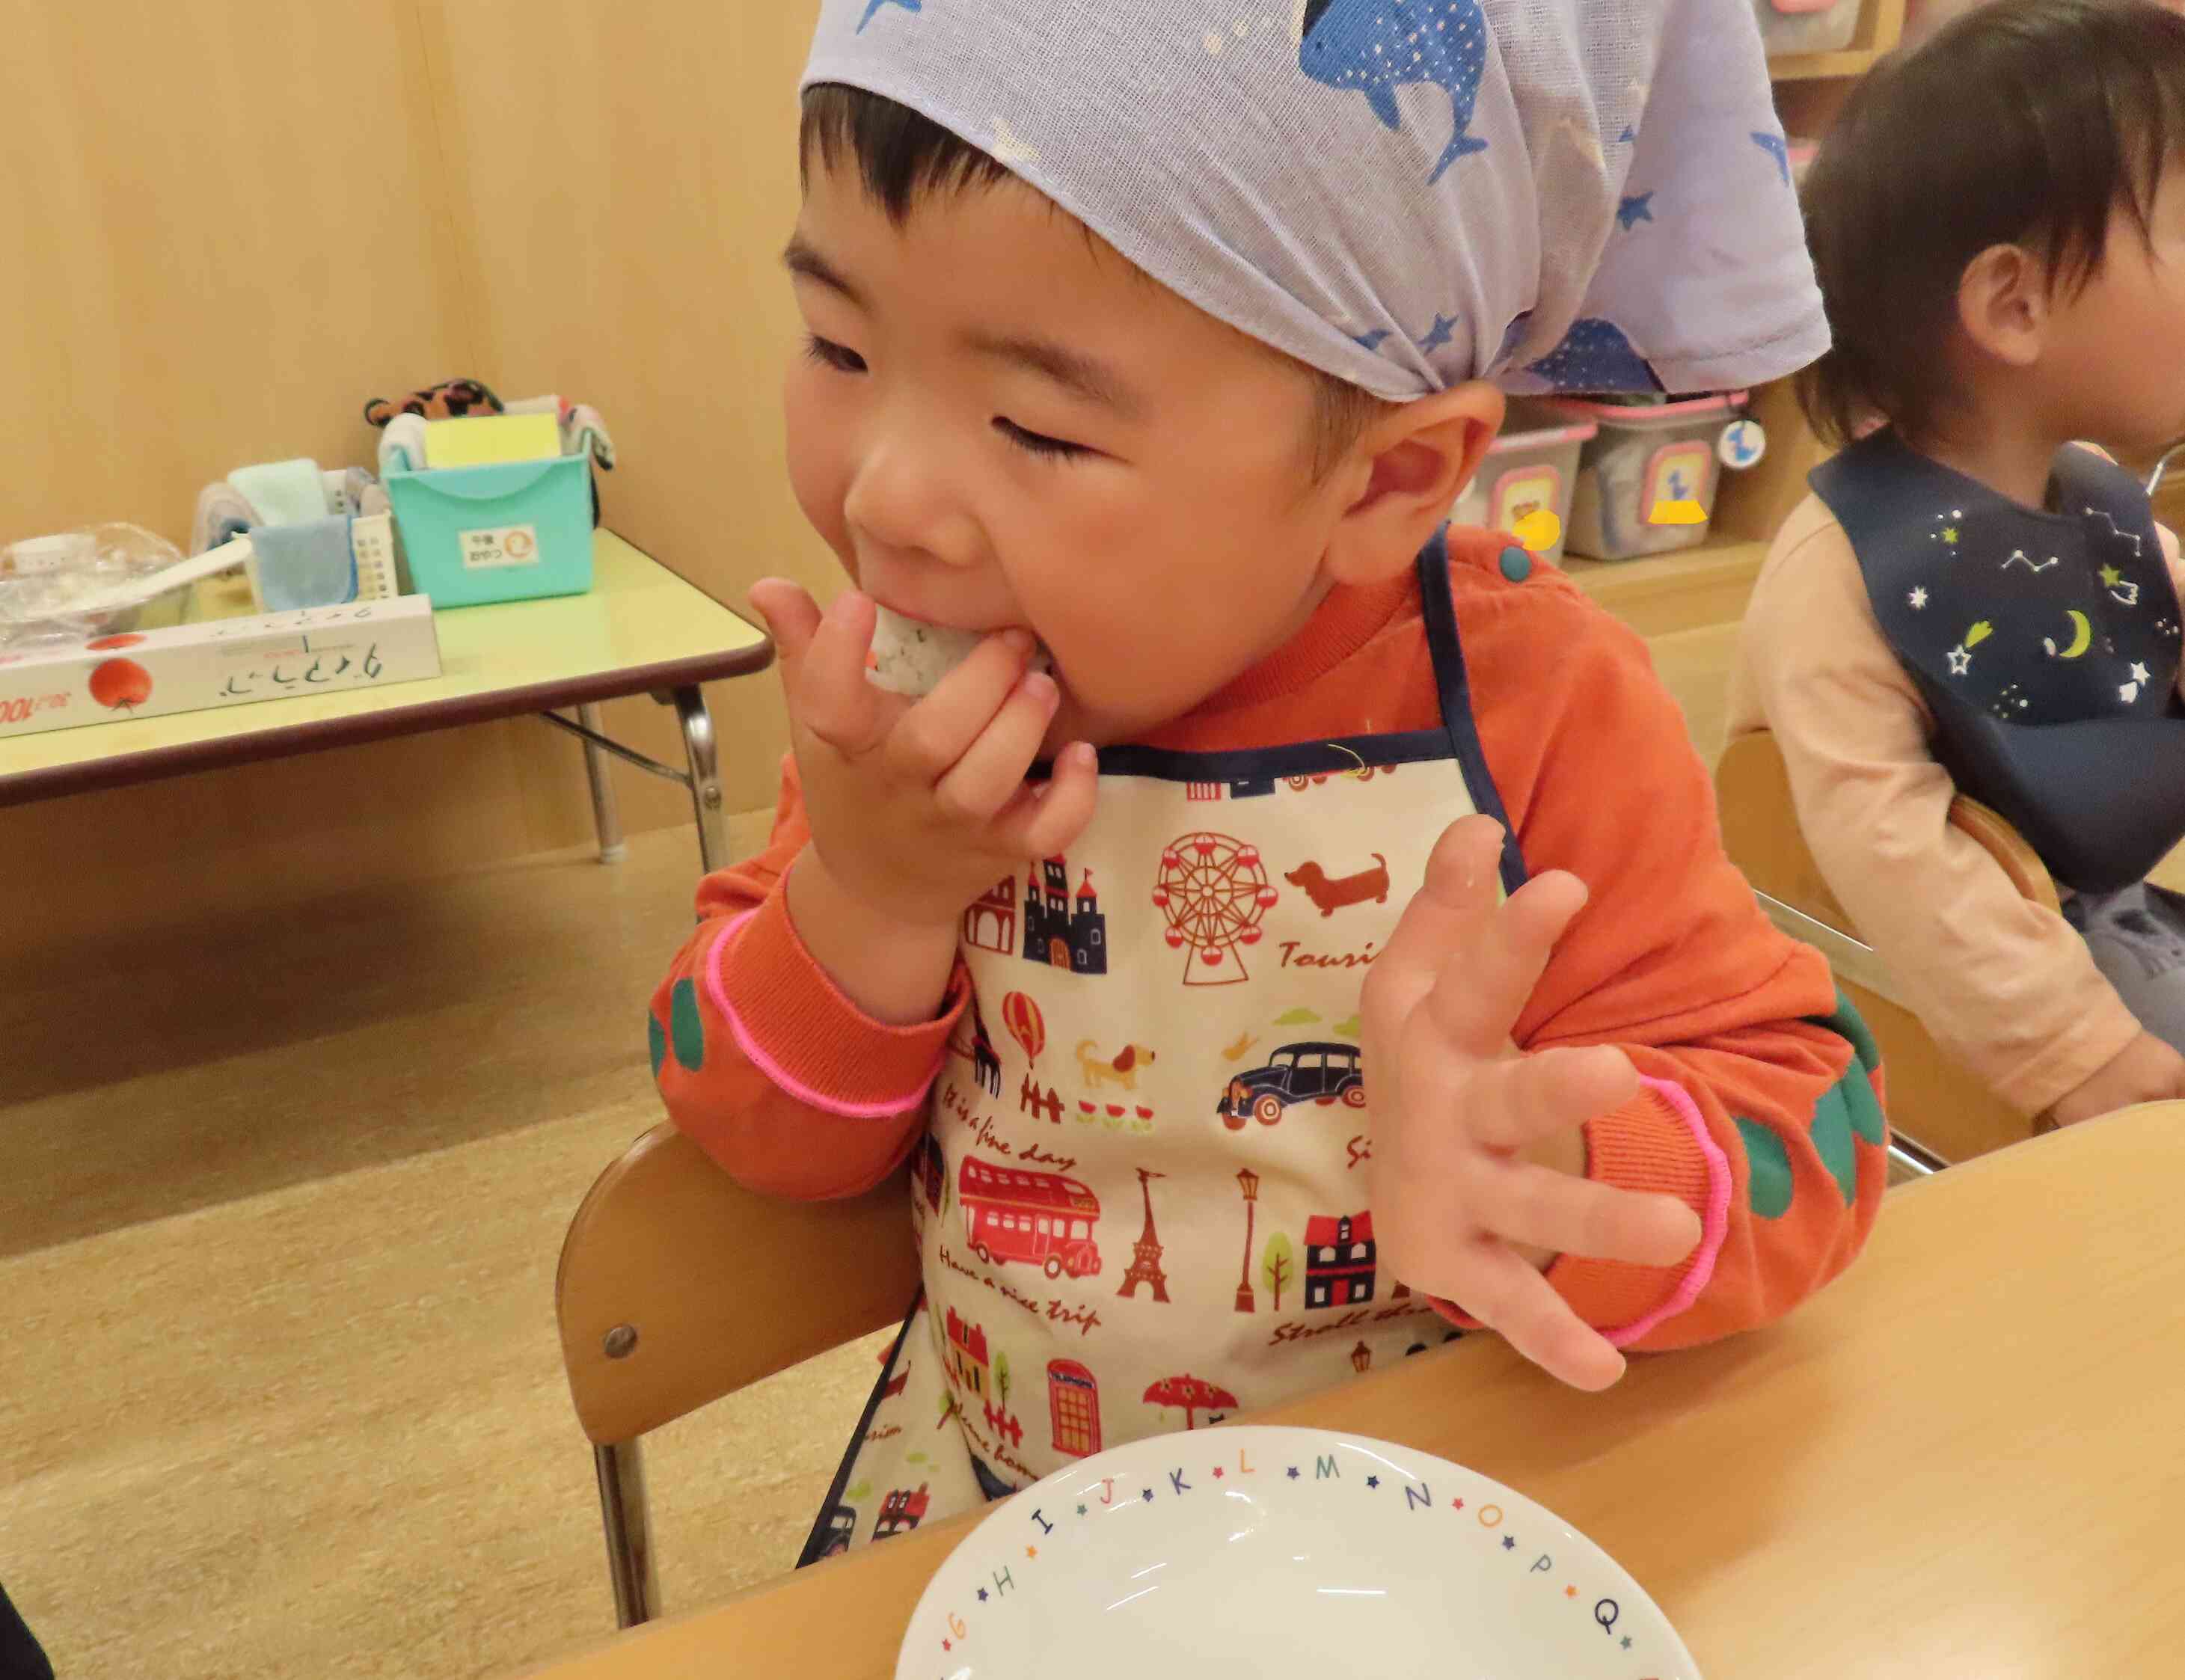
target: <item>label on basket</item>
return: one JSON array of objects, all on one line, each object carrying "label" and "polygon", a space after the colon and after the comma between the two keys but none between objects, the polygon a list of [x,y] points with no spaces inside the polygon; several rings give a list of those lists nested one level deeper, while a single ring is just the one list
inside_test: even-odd
[{"label": "label on basket", "polygon": [[541,559],[536,525],[526,524],[467,530],[459,533],[465,569],[485,569],[537,565]]}]

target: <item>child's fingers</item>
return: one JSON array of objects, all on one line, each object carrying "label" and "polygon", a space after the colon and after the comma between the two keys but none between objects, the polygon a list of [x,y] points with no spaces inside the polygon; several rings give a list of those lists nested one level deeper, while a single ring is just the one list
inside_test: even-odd
[{"label": "child's fingers", "polygon": [[1013,855],[1026,857],[1048,857],[1065,851],[1078,839],[1091,819],[1098,798],[1098,762],[1096,751],[1085,742],[1072,743],[1056,760],[1049,780],[1042,787],[1027,788],[1021,810],[1008,812],[995,843]]},{"label": "child's fingers", "polygon": [[855,758],[873,749],[886,734],[891,717],[881,693],[865,679],[864,668],[875,622],[875,609],[870,598],[851,589],[831,603],[802,653],[791,703],[805,728],[845,755]]},{"label": "child's fingers", "polygon": [[1466,1052],[1482,1058],[1500,1054],[1540,980],[1559,937],[1586,899],[1586,889],[1575,877],[1557,870],[1533,879],[1491,914],[1474,919],[1471,937],[1446,951],[1439,977],[1425,999],[1426,1012],[1441,1033]]},{"label": "child's fingers", "polygon": [[1623,1190],[1541,1167],[1499,1161],[1482,1168],[1476,1201],[1477,1214],[1487,1227],[1508,1242],[1591,1259],[1655,1267],[1671,1267],[1688,1257],[1702,1236],[1700,1220],[1690,1207],[1673,1197]]},{"label": "child's fingers", "polygon": [[1560,1131],[1572,1130],[1629,1102],[1638,1090],[1638,1075],[1627,1054],[1612,1046],[1539,1051],[1505,1059],[1479,1073],[1470,1090],[1461,1122],[1472,1141],[1488,1149],[1513,1152],[1527,1148]]},{"label": "child's fingers", "polygon": [[759,614],[775,645],[785,683],[792,683],[805,651],[819,625],[822,615],[809,593],[801,584],[778,578],[767,578],[753,584],[746,599]]},{"label": "child's fingers", "polygon": [[1467,1313],[1504,1337],[1516,1351],[1559,1380],[1582,1390],[1596,1391],[1611,1387],[1623,1373],[1625,1360],[1604,1337],[1584,1323],[1539,1272],[1502,1243],[1489,1240],[1473,1245],[1467,1255],[1461,1292],[1439,1291]]},{"label": "child's fingers", "polygon": [[1059,702],[1059,692],[1051,677],[1040,673],[1025,673],[995,715],[933,789],[936,801],[944,812],[961,820],[982,825],[1001,810],[1022,786]]},{"label": "child's fingers", "polygon": [[1028,632],[1013,629],[987,638],[903,716],[888,737],[888,761],[898,773],[913,781],[936,784],[967,753],[1016,691],[1034,644]]},{"label": "child's fingers", "polygon": [[1390,938],[1366,975],[1363,1001],[1368,1018],[1400,1024],[1431,989],[1451,952],[1467,948],[1472,929],[1493,907],[1499,884],[1498,867],[1505,831],[1493,818],[1474,815],[1450,824],[1431,852],[1421,887],[1406,905]]}]

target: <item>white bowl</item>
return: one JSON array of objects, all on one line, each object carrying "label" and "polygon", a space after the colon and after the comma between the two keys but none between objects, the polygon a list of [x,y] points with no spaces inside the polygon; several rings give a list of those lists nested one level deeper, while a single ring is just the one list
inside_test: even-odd
[{"label": "white bowl", "polygon": [[1697,1667],[1665,1617],[1626,1571],[1585,1538],[1521,1494],[1457,1465],[1398,1445],[1325,1431],[1245,1426],[1159,1437],[1097,1454],[999,1504],[941,1567],[914,1612],[897,1666],[897,1680],[1282,1680],[1361,1675],[1493,1680],[1697,1680]]}]

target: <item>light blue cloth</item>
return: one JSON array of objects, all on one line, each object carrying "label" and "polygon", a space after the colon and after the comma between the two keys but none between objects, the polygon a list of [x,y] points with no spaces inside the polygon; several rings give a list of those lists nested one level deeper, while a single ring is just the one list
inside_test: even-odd
[{"label": "light blue cloth", "polygon": [[248,534],[257,560],[259,593],[268,612],[345,604],[355,599],[358,583],[349,517],[323,516],[309,522],[257,527]]},{"label": "light blue cloth", "polygon": [[909,105],[990,153],[1176,293],[1249,335],[1382,397],[1402,400],[1480,377],[1514,391],[1735,388],[1785,374],[1818,356],[1828,341],[1751,0],[1174,0],[1155,8],[1098,0],[825,0],[804,83],[849,83]]},{"label": "light blue cloth", "polygon": [[329,513],[321,471],[314,460],[300,459],[255,465],[236,469],[228,475],[228,482],[251,503],[260,525],[278,526],[326,518]]}]

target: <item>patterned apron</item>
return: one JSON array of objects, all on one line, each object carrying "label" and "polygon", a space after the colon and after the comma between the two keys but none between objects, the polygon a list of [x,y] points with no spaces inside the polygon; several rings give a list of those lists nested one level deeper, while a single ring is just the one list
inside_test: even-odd
[{"label": "patterned apron", "polygon": [[[1098,815],[1070,851],[1001,882],[965,913],[962,946],[976,988],[935,1086],[930,1126],[913,1158],[912,1203],[923,1256],[924,1291],[896,1343],[802,1561],[975,1507],[1104,1448],[1266,1407],[1440,1343],[1456,1332],[1379,1264],[1366,1186],[1372,1130],[1359,1047],[1361,985],[1448,823],[1478,810],[1502,818],[1472,724],[1443,544],[1434,542],[1419,567],[1443,727],[1246,751],[1185,754],[1127,745],[1104,751]],[[1503,857],[1506,889],[1523,879],[1513,844]]]}]

